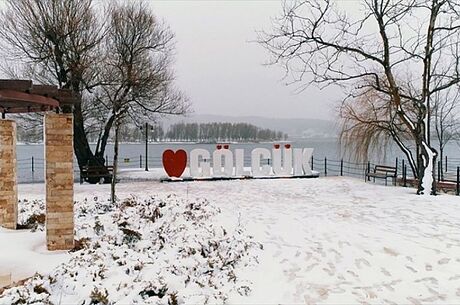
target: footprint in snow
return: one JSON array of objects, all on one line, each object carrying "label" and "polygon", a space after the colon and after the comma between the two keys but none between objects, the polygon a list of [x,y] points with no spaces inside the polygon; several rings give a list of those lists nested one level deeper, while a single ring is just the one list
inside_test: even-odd
[{"label": "footprint in snow", "polygon": [[368,266],[369,268],[370,264],[366,259],[362,258],[359,259],[355,259],[355,266],[359,269],[361,269],[361,265],[364,264]]},{"label": "footprint in snow", "polygon": [[383,301],[385,304],[392,305],[398,305],[398,304],[394,302],[387,299],[383,299]]},{"label": "footprint in snow", "polygon": [[392,256],[396,256],[395,257],[399,255],[399,253],[394,250],[390,248],[385,247],[383,248],[384,252],[385,253]]},{"label": "footprint in snow", "polygon": [[412,267],[407,265],[405,267],[409,270],[413,272],[413,273],[417,273],[418,271]]},{"label": "footprint in snow", "polygon": [[407,297],[407,300],[410,301],[410,304],[418,305],[422,305],[422,304],[419,300],[412,297]]},{"label": "footprint in snow", "polygon": [[333,276],[334,275],[334,271],[330,269],[326,268],[322,268],[322,270],[328,274],[329,276]]},{"label": "footprint in snow", "polygon": [[387,270],[385,268],[381,268],[381,272],[385,275],[387,276],[391,276],[391,273]]},{"label": "footprint in snow", "polygon": [[371,252],[368,250],[363,250],[365,253],[371,256],[373,256],[372,252]]},{"label": "footprint in snow", "polygon": [[360,277],[354,272],[350,270],[347,270],[347,273],[351,274],[353,277],[358,278]]},{"label": "footprint in snow", "polygon": [[448,258],[443,258],[437,262],[439,263],[437,264],[441,265],[449,263],[450,259]]},{"label": "footprint in snow", "polygon": [[415,281],[416,283],[429,281],[431,284],[436,285],[438,284],[438,280],[436,278],[432,277],[424,277],[426,278],[422,278]]},{"label": "footprint in snow", "polygon": [[310,271],[315,268],[318,264],[319,263],[314,263],[310,265],[305,268],[305,271],[309,272]]}]

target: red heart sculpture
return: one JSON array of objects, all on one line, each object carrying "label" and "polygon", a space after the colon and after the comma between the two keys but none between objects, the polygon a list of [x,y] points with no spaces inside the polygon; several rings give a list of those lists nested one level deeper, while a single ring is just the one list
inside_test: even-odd
[{"label": "red heart sculpture", "polygon": [[218,145],[216,146],[217,150],[220,150],[222,147],[222,145]]},{"label": "red heart sculpture", "polygon": [[284,145],[286,149],[288,149],[292,146],[290,144],[286,144]]},{"label": "red heart sculpture", "polygon": [[229,149],[229,145],[224,145],[223,148],[225,149]]},{"label": "red heart sculpture", "polygon": [[164,152],[162,158],[163,166],[165,170],[169,177],[175,177],[179,178],[183,173],[186,167],[187,163],[187,153],[183,150],[178,150],[175,152],[169,149]]},{"label": "red heart sculpture", "polygon": [[280,147],[280,145],[278,144],[274,144],[274,148],[277,149],[281,148]]}]

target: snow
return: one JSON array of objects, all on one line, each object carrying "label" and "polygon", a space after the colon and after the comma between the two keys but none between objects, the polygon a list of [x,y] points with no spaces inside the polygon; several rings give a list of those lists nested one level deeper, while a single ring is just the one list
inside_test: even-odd
[{"label": "snow", "polygon": [[[240,240],[263,245],[263,251],[255,247],[247,251],[247,259],[233,269],[238,283],[220,285],[228,303],[254,304],[258,303],[335,304],[365,303],[374,304],[419,304],[424,303],[451,304],[460,301],[460,232],[459,197],[449,195],[431,196],[417,196],[414,189],[377,185],[350,178],[328,177],[315,179],[245,180],[174,183],[161,183],[154,181],[120,183],[117,188],[119,197],[158,195],[162,199],[173,193],[178,202],[209,202],[211,210],[216,209],[220,211],[209,218],[216,227],[239,228],[245,229]],[[36,270],[46,276],[62,262],[70,259],[71,254],[48,252],[44,250],[45,241],[43,232],[18,231],[14,232],[2,229],[0,233],[0,274],[7,269],[12,271],[13,278],[32,275]],[[75,199],[81,203],[86,198],[102,203],[109,195],[109,185],[76,185]],[[43,199],[43,184],[19,185],[20,198]],[[200,295],[209,288],[187,290],[176,282],[185,302],[203,303],[204,299],[192,299],[193,290]],[[249,286],[249,294],[240,293],[243,286]],[[94,223],[94,217],[86,217],[85,223]],[[143,175],[139,172],[131,175],[138,179]],[[113,211],[98,217],[112,217]],[[117,275],[113,280],[125,283]],[[187,261],[180,261],[179,266],[185,266]],[[218,299],[215,303],[222,303],[224,299]],[[118,236],[115,230],[111,238]]]}]

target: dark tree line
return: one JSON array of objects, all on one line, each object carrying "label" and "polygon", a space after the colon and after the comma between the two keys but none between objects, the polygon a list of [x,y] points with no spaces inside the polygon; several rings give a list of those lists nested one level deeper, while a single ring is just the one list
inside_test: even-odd
[{"label": "dark tree line", "polygon": [[171,125],[165,135],[165,139],[172,141],[188,141],[207,142],[230,141],[270,141],[287,139],[287,134],[281,133],[283,132],[267,129],[263,129],[248,123],[220,123],[215,122],[211,123],[180,123]]},{"label": "dark tree line", "polygon": [[[149,126],[148,135],[149,141],[180,141],[203,142],[234,141],[238,142],[253,141],[267,141],[286,140],[288,135],[282,132],[268,129],[264,129],[247,123],[179,123],[170,126],[166,131],[161,124],[156,124]],[[122,142],[137,142],[145,140],[145,129],[132,124],[126,124],[119,127],[119,140]],[[36,143],[42,141],[42,132],[37,128],[24,130],[21,126],[18,130],[18,137],[19,141],[27,143]],[[87,140],[91,143],[97,143],[99,138],[97,134],[89,134]],[[114,142],[114,132],[113,129],[107,139],[109,143]]]}]

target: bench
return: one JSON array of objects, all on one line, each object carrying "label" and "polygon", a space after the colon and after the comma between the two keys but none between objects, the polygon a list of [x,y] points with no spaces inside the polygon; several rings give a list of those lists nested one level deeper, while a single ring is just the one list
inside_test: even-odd
[{"label": "bench", "polygon": [[81,167],[80,174],[80,183],[87,182],[92,184],[99,183],[109,183],[112,181],[113,173],[113,166],[88,165]]},{"label": "bench", "polygon": [[385,185],[387,185],[387,181],[388,177],[393,179],[393,184],[396,185],[397,172],[397,168],[395,167],[388,166],[382,165],[375,165],[374,170],[373,172],[367,172],[366,175],[368,182],[372,176],[374,183],[376,178],[381,179],[385,179]]}]

